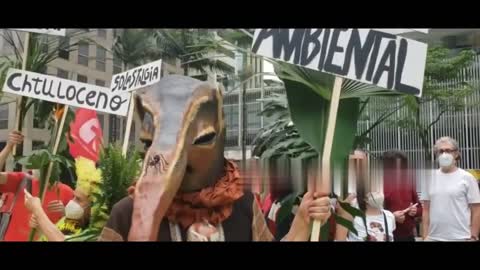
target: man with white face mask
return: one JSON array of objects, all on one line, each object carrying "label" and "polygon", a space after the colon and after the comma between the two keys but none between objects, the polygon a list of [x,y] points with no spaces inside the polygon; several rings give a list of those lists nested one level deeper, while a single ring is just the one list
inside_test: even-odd
[{"label": "man with white face mask", "polygon": [[426,190],[422,193],[422,200],[424,204],[423,221],[423,239],[433,241],[478,241],[479,230],[480,226],[480,194],[478,186],[474,177],[466,171],[456,166],[460,158],[458,143],[453,139],[449,137],[442,137],[435,143],[435,151],[440,168],[434,172],[431,179],[427,184]]}]

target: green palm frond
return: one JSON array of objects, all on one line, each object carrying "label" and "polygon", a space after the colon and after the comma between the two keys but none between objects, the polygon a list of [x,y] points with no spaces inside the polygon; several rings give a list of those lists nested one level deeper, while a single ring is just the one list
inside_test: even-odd
[{"label": "green palm frond", "polygon": [[113,55],[117,58],[121,60],[125,65],[130,66],[138,66],[144,64],[149,58],[149,54],[154,50],[155,46],[155,40],[153,35],[149,31],[141,29],[124,29],[123,33],[116,38],[112,51]]},{"label": "green palm frond", "polygon": [[110,212],[114,204],[126,196],[128,187],[135,181],[139,174],[140,170],[139,160],[141,155],[136,151],[131,152],[126,157],[122,156],[122,148],[111,144],[105,148],[101,154],[100,159],[100,168],[102,172],[103,182],[101,189],[104,191],[108,210]]}]

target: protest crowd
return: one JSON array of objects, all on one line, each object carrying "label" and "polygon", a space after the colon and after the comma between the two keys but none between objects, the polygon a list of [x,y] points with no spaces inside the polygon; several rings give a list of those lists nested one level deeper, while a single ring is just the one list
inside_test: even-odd
[{"label": "protest crowd", "polygon": [[[460,167],[462,156],[460,144],[451,136],[439,136],[431,141],[434,164],[424,179],[419,179],[412,169],[406,153],[398,149],[386,150],[381,156],[382,166],[381,189],[372,189],[368,150],[347,142],[337,143],[342,134],[335,131],[337,118],[348,117],[341,109],[359,109],[361,102],[340,96],[354,91],[348,88],[355,81],[380,87],[380,93],[395,91],[414,97],[421,97],[427,50],[427,45],[395,34],[373,29],[256,29],[251,51],[256,54],[281,61],[277,67],[285,74],[301,66],[313,86],[317,73],[334,75],[333,89],[321,106],[330,104],[323,122],[322,149],[315,148],[322,167],[313,181],[304,175],[305,189],[295,189],[290,176],[281,174],[274,166],[262,181],[269,187],[261,193],[252,188],[250,176],[254,174],[246,165],[226,158],[225,147],[227,137],[223,86],[184,75],[162,75],[162,60],[157,60],[112,76],[112,89],[20,69],[11,68],[5,76],[4,92],[18,97],[17,104],[24,104],[26,98],[53,102],[51,142],[47,148],[26,153],[19,152],[29,134],[22,131],[21,121],[12,129],[0,156],[0,241],[331,241],[394,242],[435,241],[478,241],[480,234],[480,201],[479,180],[469,171]],[[123,145],[104,144],[102,129],[96,111],[127,117]],[[355,188],[338,195],[333,193],[331,163],[344,160],[344,176],[355,181]],[[134,149],[129,137],[133,116],[141,120],[140,141],[146,147],[142,153]],[[37,29],[35,33],[65,35],[65,29]],[[286,91],[291,115],[297,112],[292,93]],[[283,78],[287,87],[302,80],[290,74]],[[426,183],[421,193],[417,191],[417,180]],[[8,160],[14,165],[14,169],[5,170]],[[299,127],[315,130],[316,125]],[[68,112],[74,116],[67,124]],[[304,136],[305,132],[298,132],[297,137]]]}]

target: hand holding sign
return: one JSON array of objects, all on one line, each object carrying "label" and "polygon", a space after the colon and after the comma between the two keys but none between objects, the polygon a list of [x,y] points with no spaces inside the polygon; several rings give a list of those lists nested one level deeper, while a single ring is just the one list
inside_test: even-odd
[{"label": "hand holding sign", "polygon": [[22,143],[24,139],[24,135],[20,132],[15,130],[9,134],[9,139],[7,143],[7,145],[12,146]]},{"label": "hand holding sign", "polygon": [[35,214],[37,210],[42,208],[41,202],[39,198],[37,197],[32,196],[26,189],[24,189],[25,199],[24,204],[25,202],[25,206],[29,211],[30,212],[35,215]]},{"label": "hand holding sign", "polygon": [[32,215],[29,222],[29,227],[33,229],[39,228],[38,227],[38,223],[37,219],[35,215]]},{"label": "hand holding sign", "polygon": [[323,223],[329,218],[331,213],[330,210],[330,201],[329,197],[324,195],[325,194],[317,193],[307,192],[303,197],[300,205],[297,211],[297,215],[303,218],[305,222],[305,224],[309,224],[312,219],[320,221]]}]

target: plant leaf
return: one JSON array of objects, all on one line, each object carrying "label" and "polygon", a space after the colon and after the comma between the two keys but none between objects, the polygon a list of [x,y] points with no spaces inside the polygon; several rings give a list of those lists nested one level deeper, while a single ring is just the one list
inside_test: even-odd
[{"label": "plant leaf", "polygon": [[346,219],[338,215],[335,215],[335,219],[336,223],[341,225],[348,229],[348,230],[357,235],[358,235],[358,233],[356,229],[354,227],[353,222]]},{"label": "plant leaf", "polygon": [[349,204],[349,203],[338,201],[338,202],[342,208],[343,209],[348,213],[354,217],[364,217],[365,215],[361,210],[354,207]]}]

